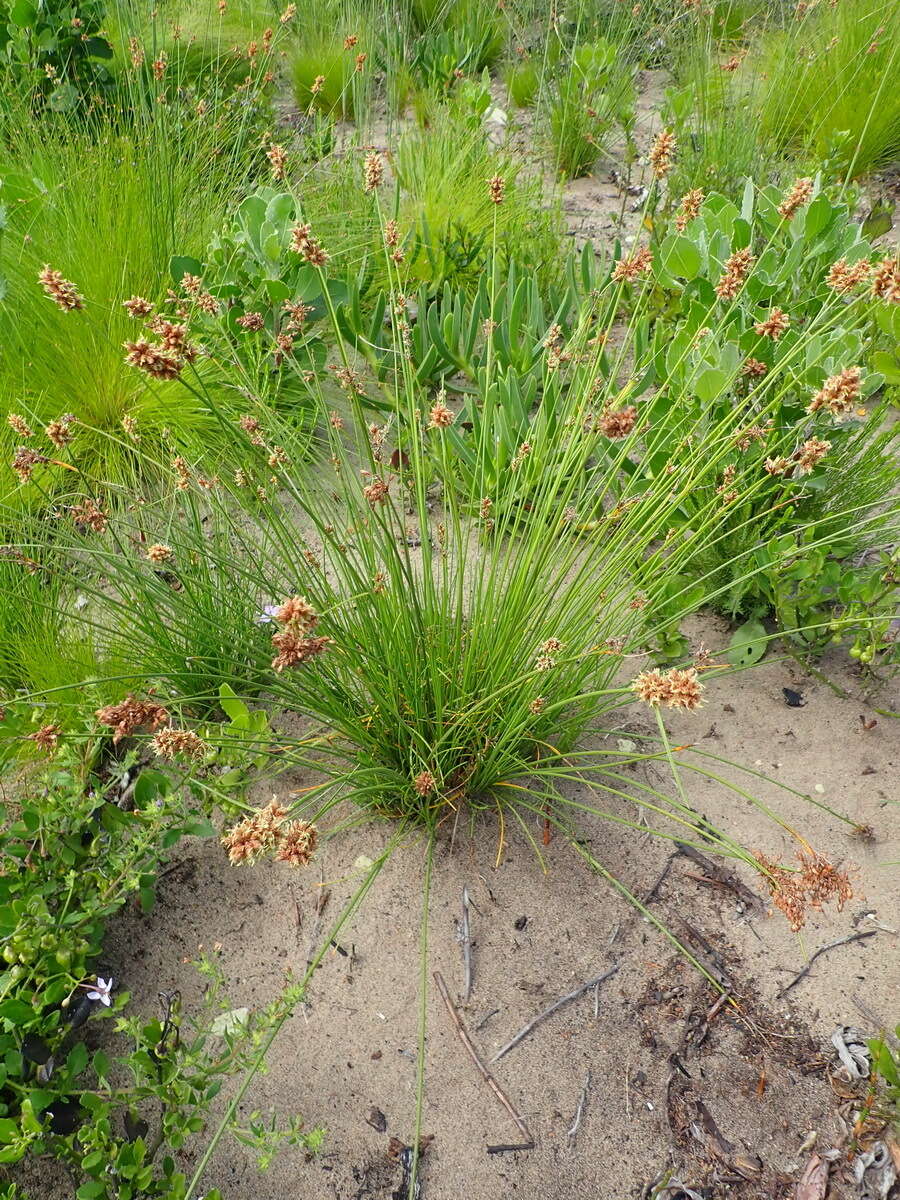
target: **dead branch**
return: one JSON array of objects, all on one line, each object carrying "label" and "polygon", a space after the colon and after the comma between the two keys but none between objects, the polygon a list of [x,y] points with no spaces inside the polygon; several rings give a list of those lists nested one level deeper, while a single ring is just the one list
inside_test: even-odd
[{"label": "dead branch", "polygon": [[[481,1075],[515,1123],[526,1144],[515,1146],[503,1146],[502,1150],[521,1149],[533,1149],[535,1144],[526,1124],[482,1060],[473,1044],[451,999],[444,980],[440,972],[434,972],[434,980],[452,1020],[459,1037]],[[491,1153],[501,1152],[500,1147],[488,1148]]]},{"label": "dead branch", "polygon": [[578,998],[587,991],[600,985],[617,972],[620,964],[615,964],[607,972],[586,982],[571,992],[560,998],[547,1008],[541,1012],[524,1027],[491,1058],[491,1063],[496,1062],[517,1045],[539,1024],[568,1003]]}]

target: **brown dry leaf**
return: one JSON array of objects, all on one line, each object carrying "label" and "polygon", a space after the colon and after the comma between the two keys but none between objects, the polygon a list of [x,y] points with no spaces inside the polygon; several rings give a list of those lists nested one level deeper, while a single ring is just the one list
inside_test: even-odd
[{"label": "brown dry leaf", "polygon": [[797,1184],[795,1195],[796,1200],[825,1200],[828,1188],[828,1180],[830,1165],[827,1161],[817,1154],[812,1154]]}]

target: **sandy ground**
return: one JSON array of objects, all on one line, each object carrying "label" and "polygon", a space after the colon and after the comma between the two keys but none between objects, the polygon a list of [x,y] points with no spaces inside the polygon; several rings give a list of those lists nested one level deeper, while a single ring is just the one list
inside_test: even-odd
[{"label": "sandy ground", "polygon": [[[641,899],[655,891],[647,907],[728,982],[736,1002],[704,1022],[718,995],[657,930],[583,863],[562,837],[550,842],[543,872],[525,838],[511,833],[499,865],[496,827],[437,849],[428,923],[425,1133],[435,1135],[422,1167],[422,1200],[634,1196],[667,1169],[705,1196],[791,1197],[814,1132],[819,1150],[844,1145],[852,1107],[840,1082],[828,1080],[837,1063],[829,1038],[837,1025],[856,1025],[869,1034],[898,1019],[898,890],[900,742],[897,722],[831,689],[787,659],[712,684],[700,713],[672,722],[671,735],[764,772],[872,827],[871,841],[802,799],[755,782],[751,790],[834,860],[853,868],[857,894],[844,910],[814,914],[801,936],[791,934],[780,912],[772,915],[749,871],[735,871],[760,901],[721,885],[705,868],[646,834],[586,818],[579,825],[589,849]],[[390,1137],[409,1143],[414,1126],[424,865],[422,847],[411,843],[394,854],[358,915],[317,973],[307,1006],[284,1030],[241,1109],[302,1116],[329,1129],[324,1152],[310,1164],[289,1150],[261,1177],[248,1150],[223,1141],[205,1180],[230,1198],[402,1198],[400,1166],[388,1156]],[[109,944],[109,968],[148,1013],[160,988],[180,988],[187,1010],[199,1000],[198,976],[185,960],[217,942],[235,1006],[261,1007],[273,996],[285,971],[303,974],[315,926],[317,898],[328,890],[322,925],[335,918],[358,880],[357,857],[377,855],[389,828],[373,824],[326,842],[316,871],[301,875],[270,865],[236,870],[212,841],[187,846],[163,882],[156,912],[120,921]],[[537,1145],[529,1152],[490,1153],[487,1146],[521,1141],[518,1131],[466,1054],[431,977],[439,970],[478,1049],[487,1058],[549,1003],[615,964],[619,969],[594,998],[593,990],[549,1018],[495,1066],[496,1078],[528,1125]],[[708,780],[687,776],[690,804],[750,847],[790,854],[790,838],[752,806]],[[462,1004],[463,966],[457,927],[463,886],[471,895],[474,980],[470,1002]],[[778,995],[820,946],[862,931],[873,936],[829,950],[786,996]],[[711,617],[699,628],[711,650],[728,641],[725,624]],[[900,682],[882,689],[877,707],[900,711]],[[857,696],[861,681],[831,666],[834,682]],[[830,1196],[857,1195],[835,1165]],[[590,1079],[578,1134],[567,1137],[589,1074]],[[787,707],[782,687],[803,693],[803,707]],[[591,801],[587,787],[572,798]]]}]

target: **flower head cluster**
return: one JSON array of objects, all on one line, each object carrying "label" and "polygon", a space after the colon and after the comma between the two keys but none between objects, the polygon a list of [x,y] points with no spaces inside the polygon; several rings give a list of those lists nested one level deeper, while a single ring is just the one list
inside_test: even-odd
[{"label": "flower head cluster", "polygon": [[496,174],[488,180],[488,185],[489,199],[493,204],[498,205],[503,202],[506,187],[505,180],[501,175]]},{"label": "flower head cluster", "polygon": [[703,191],[699,189],[692,189],[683,196],[680,203],[680,207],[675,217],[675,226],[678,232],[683,232],[689,222],[697,216],[705,198]]},{"label": "flower head cluster", "polygon": [[170,546],[160,543],[154,543],[147,548],[146,555],[147,560],[156,565],[160,565],[170,562],[174,559],[174,551]]},{"label": "flower head cluster", "polygon": [[807,204],[812,197],[813,187],[812,180],[808,178],[801,178],[796,180],[777,209],[780,216],[785,220],[790,220],[800,208]]},{"label": "flower head cluster", "polygon": [[839,423],[853,411],[860,397],[861,385],[861,368],[857,366],[845,368],[837,374],[826,379],[822,387],[814,396],[807,408],[807,413],[814,414],[826,408]]},{"label": "flower head cluster", "polygon": [[74,525],[80,529],[88,529],[96,533],[104,533],[108,524],[108,514],[99,508],[92,499],[87,498],[68,509]]},{"label": "flower head cluster", "polygon": [[271,665],[279,673],[287,667],[300,664],[322,653],[331,642],[331,638],[310,636],[319,621],[319,616],[304,597],[295,596],[288,599],[276,608],[268,610],[281,628],[273,634],[271,640],[274,647],[278,652]]},{"label": "flower head cluster", "polygon": [[159,757],[168,760],[181,756],[194,760],[202,759],[208,753],[209,747],[197,734],[190,730],[173,728],[165,728],[156,733],[152,741],[153,750]]},{"label": "flower head cluster", "polygon": [[20,482],[24,484],[29,480],[36,465],[49,463],[51,461],[47,456],[26,447],[21,446],[16,449],[11,465],[12,469],[19,478]]},{"label": "flower head cluster", "polygon": [[273,143],[265,154],[268,159],[271,167],[272,178],[275,180],[280,180],[284,179],[287,160],[287,154],[282,146]]},{"label": "flower head cluster", "polygon": [[163,344],[152,343],[145,336],[123,344],[126,351],[126,363],[144,372],[152,378],[160,380],[172,380],[179,376],[184,364],[183,358],[175,351]]},{"label": "flower head cluster", "polygon": [[59,271],[51,269],[46,263],[37,277],[47,297],[53,300],[61,310],[66,311],[78,310],[84,308],[84,299],[73,283],[65,279]]},{"label": "flower head cluster", "polygon": [[839,870],[823,856],[810,849],[797,853],[800,868],[793,870],[761,853],[754,855],[765,877],[774,903],[788,919],[791,929],[796,932],[805,925],[808,909],[820,910],[827,901],[834,899],[840,912],[854,893],[848,873]]},{"label": "flower head cluster", "polygon": [[34,436],[34,432],[21,415],[14,413],[9,413],[7,417],[7,423],[19,436],[29,438]]},{"label": "flower head cluster", "polygon": [[125,699],[117,704],[106,706],[96,711],[96,716],[100,724],[114,729],[112,743],[117,744],[125,737],[130,736],[139,729],[148,727],[152,732],[169,721],[168,711],[162,706],[151,701],[144,701],[136,699],[133,694],[128,694]]},{"label": "flower head cluster", "polygon": [[639,698],[651,707],[657,708],[664,703],[668,707],[692,710],[699,708],[702,702],[702,686],[696,670],[692,667],[685,669],[673,668],[664,672],[655,669],[643,672],[636,677],[631,688]]},{"label": "flower head cluster", "polygon": [[613,440],[626,438],[632,431],[637,419],[637,408],[633,405],[629,405],[616,410],[605,410],[596,421],[597,428],[605,436]]},{"label": "flower head cluster", "polygon": [[872,274],[872,294],[877,298],[893,304],[900,304],[900,261],[896,258],[886,258],[876,266]]},{"label": "flower head cluster", "polygon": [[49,422],[44,431],[48,439],[57,449],[61,449],[71,441],[73,436],[71,426],[77,423],[74,414],[66,413],[57,419]]},{"label": "flower head cluster", "polygon": [[29,736],[29,740],[33,741],[37,746],[48,754],[55,750],[59,740],[60,730],[60,726],[55,724],[48,724]]},{"label": "flower head cluster", "polygon": [[311,233],[311,227],[307,224],[299,224],[292,229],[290,249],[299,254],[311,265],[321,268],[328,262],[329,256],[318,241]]},{"label": "flower head cluster", "polygon": [[134,295],[122,303],[129,316],[135,319],[142,318],[150,315],[153,310],[153,306],[152,302],[138,295]]},{"label": "flower head cluster", "polygon": [[798,474],[803,475],[810,474],[831,449],[831,443],[813,436],[804,442],[795,453],[796,465]]},{"label": "flower head cluster", "polygon": [[845,295],[850,293],[869,280],[872,270],[871,265],[867,259],[861,259],[852,265],[848,265],[845,258],[841,258],[831,265],[825,279],[826,285],[838,294]]},{"label": "flower head cluster", "polygon": [[648,247],[640,247],[631,255],[618,261],[613,271],[612,278],[614,282],[632,282],[639,277],[649,272],[652,266],[652,253]]},{"label": "flower head cluster", "polygon": [[375,192],[383,182],[384,172],[384,163],[378,152],[373,150],[366,155],[364,162],[364,188],[367,193]]},{"label": "flower head cluster", "polygon": [[427,770],[422,770],[413,780],[413,788],[417,795],[424,798],[433,793],[437,785],[434,777],[431,772]]},{"label": "flower head cluster", "polygon": [[759,336],[769,338],[774,341],[778,341],[783,333],[790,327],[790,317],[780,307],[774,307],[770,311],[768,316],[763,320],[754,324],[754,331]]},{"label": "flower head cluster", "polygon": [[673,163],[677,144],[674,133],[664,129],[657,136],[651,148],[649,155],[649,160],[654,176],[661,180],[667,176]]},{"label": "flower head cluster", "polygon": [[288,810],[273,797],[267,806],[246,817],[223,836],[222,843],[227,849],[230,862],[234,865],[253,863],[264,853],[273,852],[275,859],[297,867],[305,865],[311,860],[317,844],[318,836],[316,826],[301,820],[286,822]]},{"label": "flower head cluster", "polygon": [[717,296],[723,300],[731,300],[735,298],[743,286],[755,261],[754,257],[749,248],[743,248],[733,252],[726,261],[724,265],[724,270],[715,288]]}]

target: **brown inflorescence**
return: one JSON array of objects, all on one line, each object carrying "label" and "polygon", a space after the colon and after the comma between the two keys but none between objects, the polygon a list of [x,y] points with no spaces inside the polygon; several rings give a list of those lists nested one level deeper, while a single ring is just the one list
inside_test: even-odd
[{"label": "brown inflorescence", "polygon": [[802,475],[811,473],[818,464],[827,454],[831,447],[831,442],[813,437],[804,442],[795,453],[797,472]]},{"label": "brown inflorescence", "polygon": [[129,316],[136,319],[148,316],[153,312],[153,304],[148,300],[138,295],[134,295],[122,303]]},{"label": "brown inflorescence", "polygon": [[626,438],[632,431],[637,421],[637,409],[633,404],[617,410],[605,410],[597,420],[596,424],[599,431],[605,436],[613,440]]},{"label": "brown inflorescence", "polygon": [[108,525],[108,514],[99,508],[92,499],[87,498],[68,509],[74,525],[78,528],[91,530],[96,533],[104,533]]},{"label": "brown inflorescence", "polygon": [[51,461],[47,456],[26,447],[19,446],[16,450],[11,465],[12,469],[17,475],[21,483],[27,483],[36,465],[45,464]]},{"label": "brown inflorescence", "polygon": [[667,176],[673,163],[677,144],[674,133],[664,129],[657,136],[651,148],[649,155],[649,161],[655,177],[661,180]]},{"label": "brown inflorescence", "polygon": [[169,721],[168,711],[162,706],[152,701],[139,700],[129,693],[123,701],[97,710],[95,715],[100,723],[113,729],[113,743],[117,745],[125,736],[130,736],[139,729],[146,728],[154,731]]},{"label": "brown inflorescence", "polygon": [[46,295],[63,311],[72,311],[84,308],[84,299],[73,283],[65,279],[59,271],[51,269],[46,263],[37,277]]},{"label": "brown inflorescence", "polygon": [[822,387],[814,396],[807,408],[807,413],[814,414],[825,408],[840,422],[853,411],[860,397],[861,385],[861,367],[853,366],[842,370],[837,374],[826,379]]},{"label": "brown inflorescence", "polygon": [[872,294],[877,298],[893,304],[900,304],[900,262],[895,258],[886,258],[873,269],[872,276]]},{"label": "brown inflorescence", "polygon": [[368,153],[364,160],[364,189],[368,194],[376,191],[383,181],[384,173],[384,164],[380,155],[374,150]]},{"label": "brown inflorescence", "polygon": [[504,199],[506,185],[505,180],[501,175],[496,174],[488,180],[488,187],[489,199],[493,204],[498,205],[502,203]]},{"label": "brown inflorescence", "polygon": [[648,247],[641,247],[630,256],[620,259],[616,264],[612,274],[613,282],[632,282],[639,277],[649,272],[652,266],[652,254]]},{"label": "brown inflorescence", "polygon": [[664,672],[654,669],[643,672],[636,677],[631,688],[639,698],[651,707],[657,708],[662,704],[674,708],[681,708],[691,711],[701,707],[703,686],[694,667],[684,669],[674,668]]},{"label": "brown inflorescence", "polygon": [[306,866],[312,860],[318,841],[318,833],[314,824],[301,820],[296,820],[280,827],[277,848],[274,855],[275,860],[296,868]]},{"label": "brown inflorescence", "polygon": [[202,759],[208,752],[209,747],[195,732],[186,729],[166,728],[157,732],[152,741],[153,750],[159,757],[168,760],[181,756],[194,760]]},{"label": "brown inflorescence", "polygon": [[55,750],[58,743],[61,730],[59,725],[53,724],[48,724],[29,736],[28,740],[33,741],[37,746],[48,754]]},{"label": "brown inflorescence", "polygon": [[413,780],[413,788],[417,795],[424,798],[433,793],[436,787],[436,781],[431,772],[427,770],[422,770]]},{"label": "brown inflorescence", "polygon": [[850,293],[858,287],[869,280],[873,269],[867,259],[861,259],[852,265],[848,265],[845,259],[841,258],[832,264],[826,276],[826,285],[838,294],[845,295]]},{"label": "brown inflorescence", "polygon": [[797,932],[805,925],[809,909],[820,910],[827,901],[834,899],[840,912],[854,893],[848,872],[840,870],[822,855],[808,848],[797,853],[799,869],[792,869],[758,851],[755,856],[771,894],[774,905],[787,917],[792,931]]},{"label": "brown inflorescence", "polygon": [[765,319],[754,324],[754,331],[759,336],[769,338],[774,341],[778,341],[783,333],[790,327],[790,317],[780,307],[775,307],[770,310],[769,314]]},{"label": "brown inflorescence", "polygon": [[680,207],[675,217],[675,226],[678,231],[683,232],[689,222],[698,215],[705,197],[702,189],[691,189],[683,196],[680,203]]},{"label": "brown inflorescence", "polygon": [[806,178],[799,178],[794,183],[777,209],[778,213],[786,220],[790,220],[800,208],[807,204],[812,197],[813,187],[812,179]]},{"label": "brown inflorescence", "polygon": [[755,260],[749,248],[743,248],[733,252],[726,261],[724,265],[724,270],[715,288],[717,296],[723,300],[731,300],[735,298],[743,286],[751,270]]},{"label": "brown inflorescence", "polygon": [[149,546],[146,551],[146,557],[148,561],[154,564],[159,565],[170,562],[174,559],[174,551],[170,546],[160,543],[154,543]]},{"label": "brown inflorescence", "polygon": [[34,436],[33,431],[21,415],[14,413],[7,414],[7,421],[9,425],[18,436],[29,438]]}]

